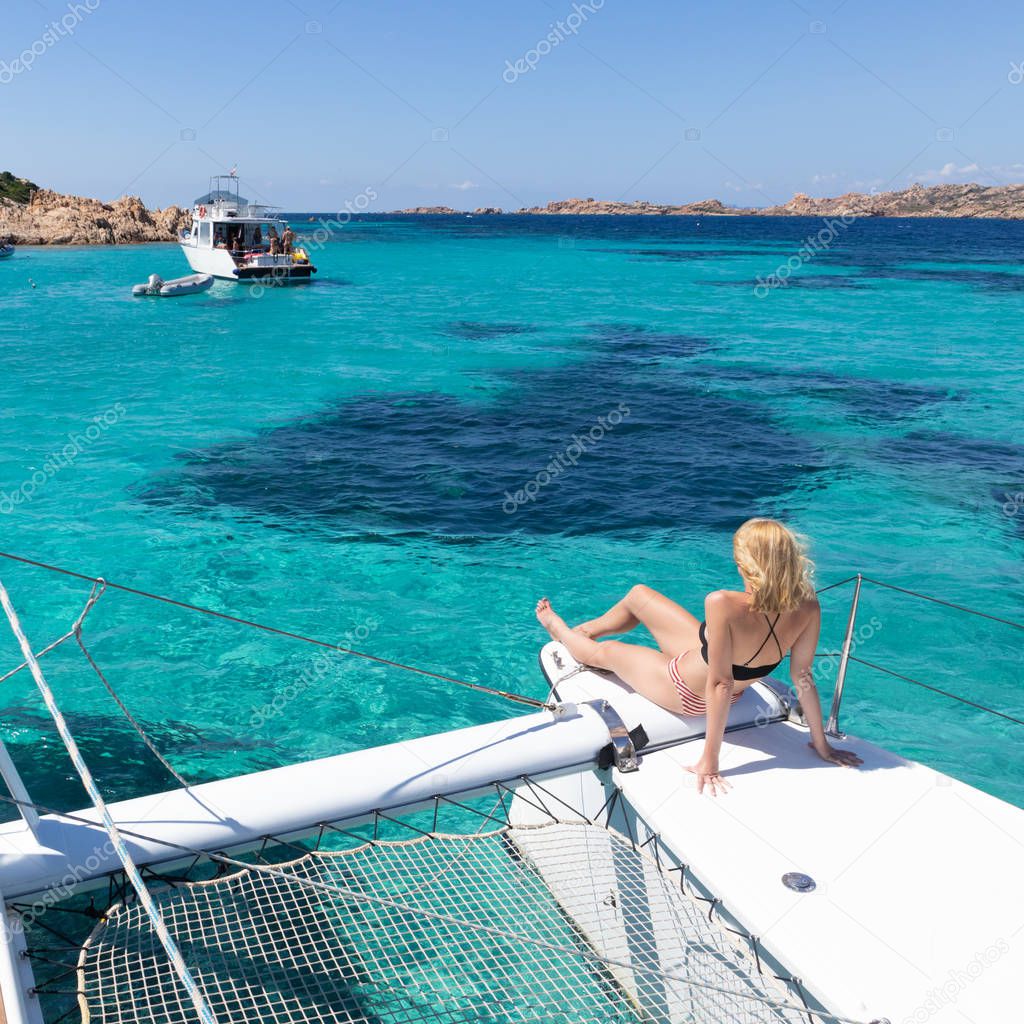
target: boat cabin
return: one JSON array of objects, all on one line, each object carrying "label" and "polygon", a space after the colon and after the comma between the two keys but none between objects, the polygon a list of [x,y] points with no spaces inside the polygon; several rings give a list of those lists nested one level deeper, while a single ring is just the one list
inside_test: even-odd
[{"label": "boat cabin", "polygon": [[311,265],[307,251],[294,245],[294,236],[285,220],[279,216],[279,208],[251,202],[239,194],[239,181],[236,175],[212,176],[209,191],[193,202],[191,229],[181,233],[180,244],[193,270],[227,279],[240,280],[269,277],[283,281],[308,280],[317,269]]}]

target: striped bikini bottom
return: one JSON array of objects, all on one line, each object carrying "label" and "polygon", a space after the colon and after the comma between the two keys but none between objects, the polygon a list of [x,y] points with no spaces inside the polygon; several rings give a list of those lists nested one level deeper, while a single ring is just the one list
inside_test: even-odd
[{"label": "striped bikini bottom", "polygon": [[[703,697],[693,692],[685,683],[680,673],[678,665],[689,652],[687,651],[668,662],[668,672],[682,702],[683,714],[687,716],[698,716],[705,715],[707,711],[707,706]],[[731,697],[731,704],[735,704],[742,695],[742,691],[735,691]]]}]

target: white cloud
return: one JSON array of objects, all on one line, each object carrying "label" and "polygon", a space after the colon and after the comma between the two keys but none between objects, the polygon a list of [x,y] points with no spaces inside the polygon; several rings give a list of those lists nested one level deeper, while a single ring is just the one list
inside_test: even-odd
[{"label": "white cloud", "polygon": [[462,191],[466,191],[480,187],[480,186],[476,183],[468,179],[460,183],[454,184],[450,187]]},{"label": "white cloud", "polygon": [[[935,183],[945,181],[958,181],[973,180],[983,170],[977,163],[973,162],[958,166],[955,162],[949,161],[937,169],[929,169],[921,173],[909,176],[909,180],[913,182],[926,183]],[[991,174],[1006,174],[1008,169],[1004,168],[993,167],[986,170]]]}]

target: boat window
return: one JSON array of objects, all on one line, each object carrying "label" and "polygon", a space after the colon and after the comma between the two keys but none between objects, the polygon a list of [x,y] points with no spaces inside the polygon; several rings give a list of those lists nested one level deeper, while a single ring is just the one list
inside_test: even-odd
[{"label": "boat window", "polygon": [[211,234],[211,225],[209,221],[200,223],[199,239],[202,244],[209,245]]}]

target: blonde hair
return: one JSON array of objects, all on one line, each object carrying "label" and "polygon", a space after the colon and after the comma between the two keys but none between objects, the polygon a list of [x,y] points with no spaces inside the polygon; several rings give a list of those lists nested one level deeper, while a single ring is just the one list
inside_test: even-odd
[{"label": "blonde hair", "polygon": [[815,597],[813,582],[814,565],[805,553],[805,548],[801,539],[780,522],[765,518],[755,518],[747,521],[734,533],[733,550],[736,563],[751,592],[751,610],[771,614],[792,611],[803,601]]}]

